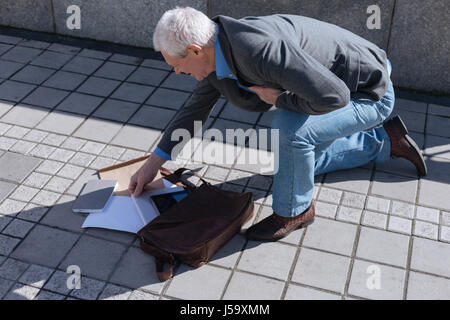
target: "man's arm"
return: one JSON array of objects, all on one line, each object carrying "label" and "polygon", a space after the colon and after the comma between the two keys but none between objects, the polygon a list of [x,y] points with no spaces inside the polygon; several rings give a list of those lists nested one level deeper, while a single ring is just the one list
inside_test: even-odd
[{"label": "man's arm", "polygon": [[350,91],[345,83],[333,73],[308,54],[290,42],[280,40],[266,44],[260,52],[265,52],[257,65],[257,67],[260,77],[269,81],[280,85],[285,91],[276,99],[276,107],[309,114],[324,114],[345,106],[350,102]]},{"label": "man's arm", "polygon": [[[212,109],[220,96],[219,91],[213,86],[209,82],[208,78],[205,79],[197,83],[196,87],[193,94],[185,105],[182,107],[166,129],[157,147],[156,151],[158,155],[166,160],[171,160],[178,155],[178,153],[181,149],[188,141],[183,140],[182,142],[176,141],[172,141],[172,132],[177,129],[185,129],[189,131],[191,139],[195,135],[194,128],[194,121],[201,121],[203,125],[208,117]],[[177,150],[173,150],[176,144],[177,146]],[[214,74],[209,76],[215,76]]]}]

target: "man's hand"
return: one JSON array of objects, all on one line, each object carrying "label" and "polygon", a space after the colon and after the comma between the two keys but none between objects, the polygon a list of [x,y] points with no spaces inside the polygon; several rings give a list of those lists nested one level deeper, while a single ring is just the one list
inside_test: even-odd
[{"label": "man's hand", "polygon": [[165,160],[155,154],[151,154],[147,161],[142,165],[140,169],[131,177],[128,189],[131,194],[137,197],[141,194],[143,190],[145,185],[149,183],[154,179]]},{"label": "man's hand", "polygon": [[253,87],[249,87],[249,89],[255,91],[261,100],[267,103],[268,104],[275,105],[277,99],[282,92],[282,91],[273,88],[257,86],[251,86]]}]

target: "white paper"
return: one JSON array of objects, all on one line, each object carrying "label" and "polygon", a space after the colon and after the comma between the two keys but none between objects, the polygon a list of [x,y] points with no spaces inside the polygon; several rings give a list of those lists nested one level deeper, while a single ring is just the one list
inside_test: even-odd
[{"label": "white paper", "polygon": [[103,211],[90,214],[85,220],[81,228],[92,227],[103,228],[136,233],[149,222],[159,215],[159,213],[153,201],[147,193],[143,193],[140,197],[132,199],[131,197],[121,196],[112,196],[111,199]]},{"label": "white paper", "polygon": [[165,179],[162,179],[162,180],[164,184],[165,188],[160,189],[151,191],[148,191],[148,195],[152,196],[170,193],[173,193],[182,191],[186,190],[183,187],[179,186],[176,185]]}]

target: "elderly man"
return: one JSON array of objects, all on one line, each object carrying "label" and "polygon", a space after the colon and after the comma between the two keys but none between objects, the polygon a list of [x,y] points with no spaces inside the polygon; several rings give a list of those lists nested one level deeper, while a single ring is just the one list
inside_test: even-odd
[{"label": "elderly man", "polygon": [[177,155],[171,152],[178,141],[171,141],[171,133],[178,128],[188,129],[194,137],[194,121],[206,121],[215,103],[221,94],[238,107],[248,111],[266,112],[274,105],[280,110],[272,122],[272,128],[279,130],[278,171],[274,174],[273,195],[273,214],[248,229],[247,236],[252,239],[272,241],[281,239],[297,228],[310,224],[314,220],[315,211],[313,201],[314,175],[360,166],[370,162],[384,162],[393,157],[402,157],[412,162],[421,176],[426,175],[426,166],[420,150],[408,134],[406,127],[398,116],[386,120],[393,110],[395,97],[392,83],[390,79],[391,67],[385,52],[374,44],[340,27],[303,16],[289,15],[276,15],[235,19],[225,16],[218,16],[211,19],[193,8],[176,8],[165,13],[157,24],[153,39],[155,49],[160,50],[166,61],[177,72],[191,75],[199,81],[192,96],[168,127],[157,147],[146,162],[131,178],[129,190],[136,195],[140,194],[145,184],[152,181],[161,165]]}]

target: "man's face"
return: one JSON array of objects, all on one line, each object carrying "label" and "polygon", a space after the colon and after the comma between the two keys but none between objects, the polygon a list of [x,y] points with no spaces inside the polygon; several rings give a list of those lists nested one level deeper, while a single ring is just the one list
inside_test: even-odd
[{"label": "man's face", "polygon": [[166,51],[161,51],[166,63],[173,67],[176,73],[177,74],[184,73],[192,76],[200,81],[207,77],[212,71],[209,65],[209,59],[205,51],[200,47],[193,45],[188,46],[187,55],[182,58],[176,58],[169,55]]}]

